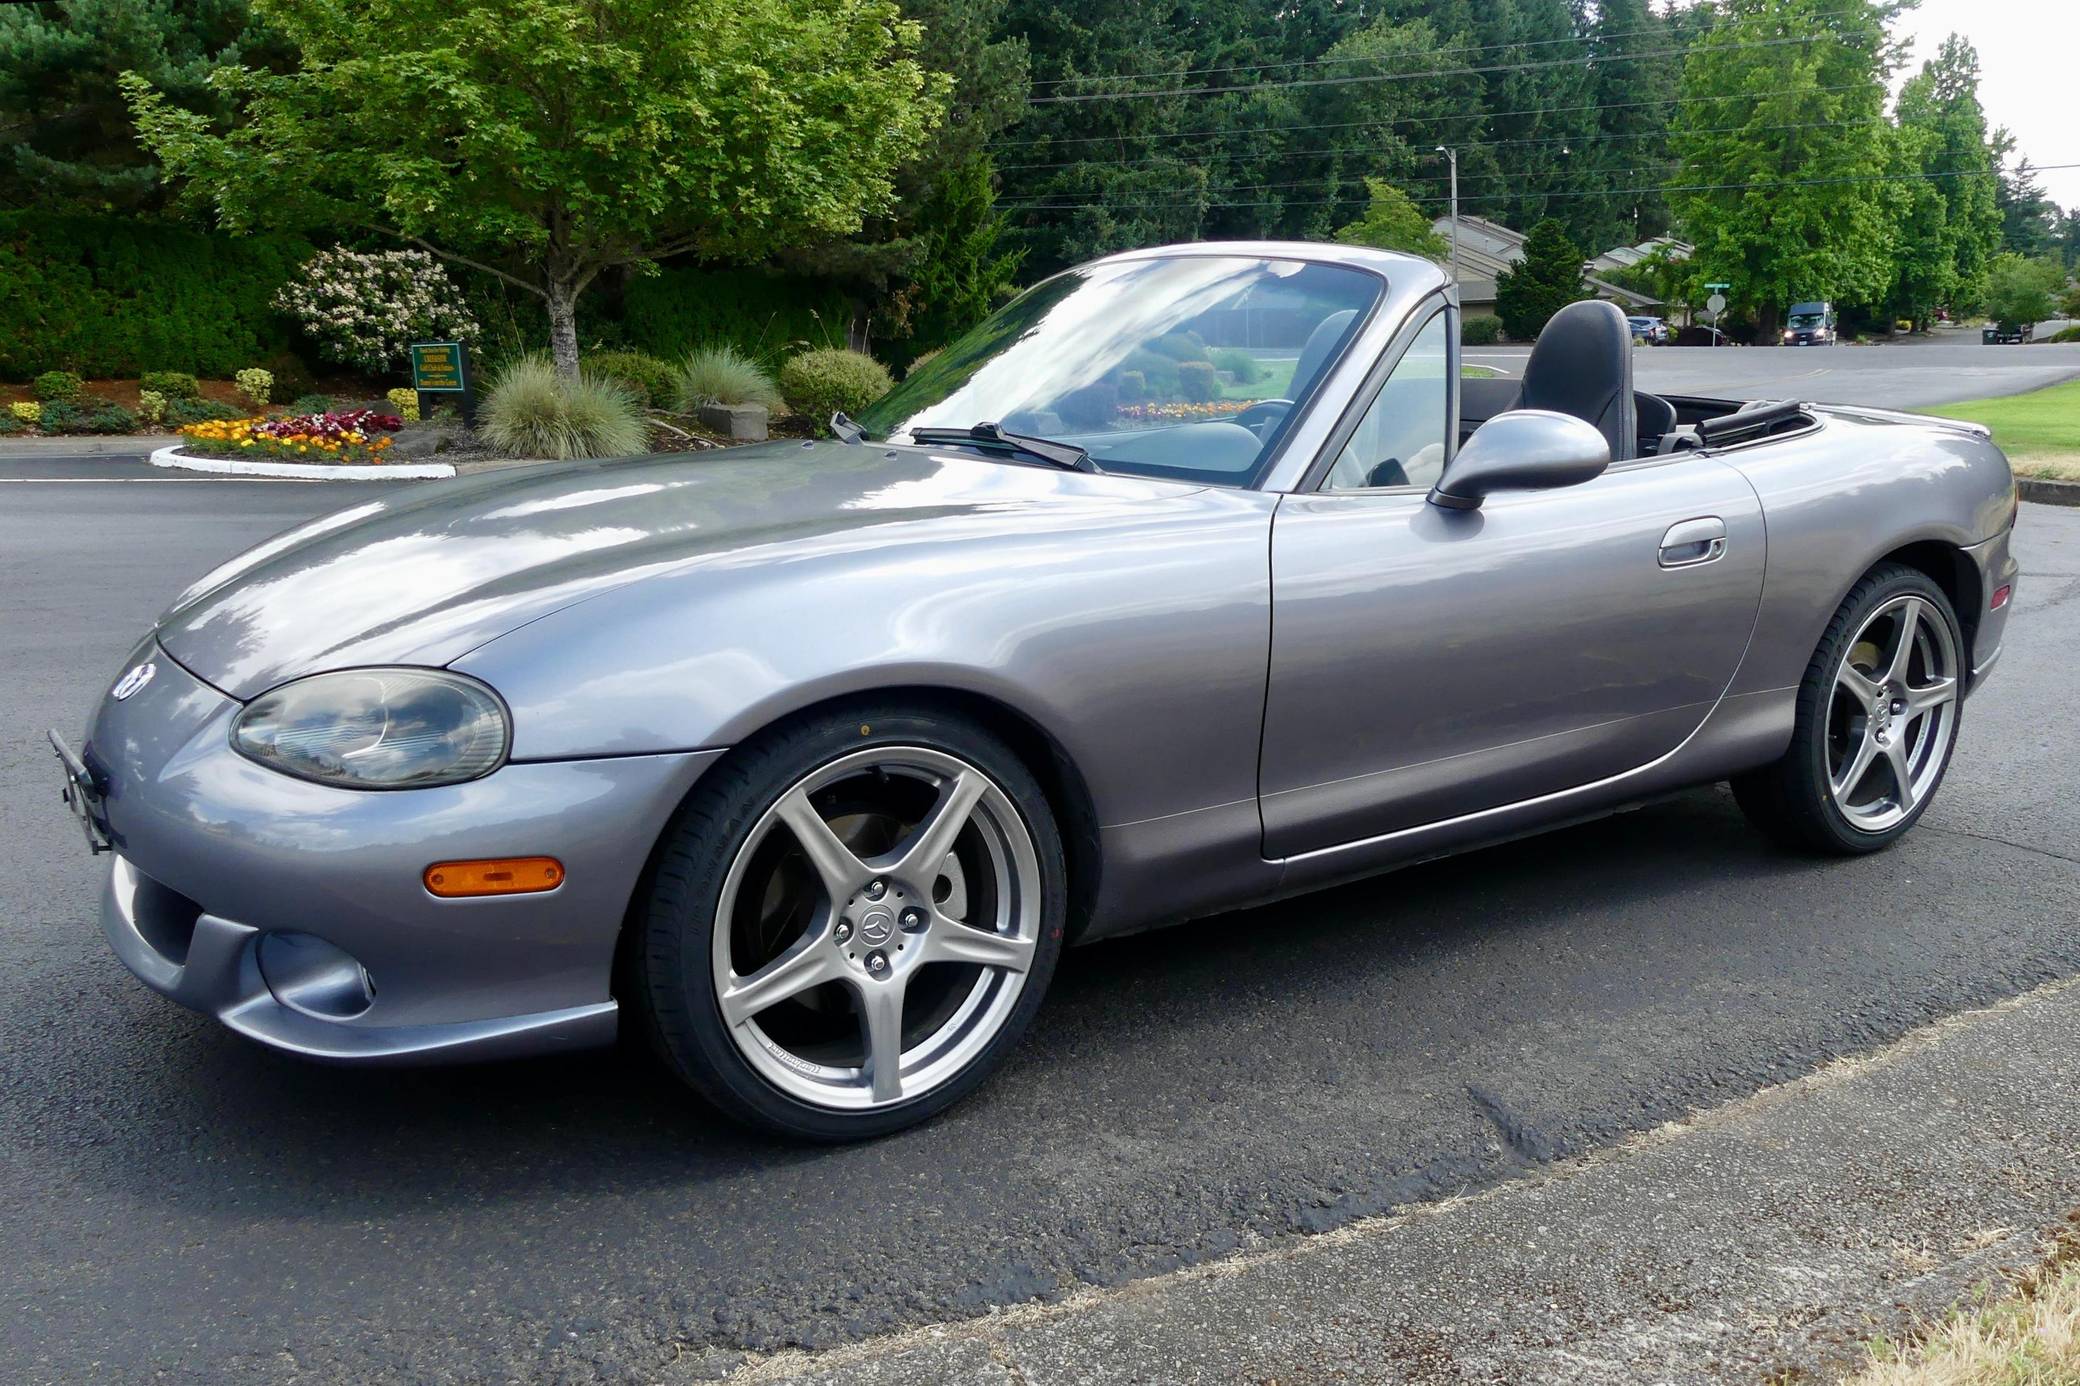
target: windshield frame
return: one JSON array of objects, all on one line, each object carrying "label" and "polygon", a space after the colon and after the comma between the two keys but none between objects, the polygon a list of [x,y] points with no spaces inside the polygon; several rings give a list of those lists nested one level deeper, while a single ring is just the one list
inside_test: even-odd
[{"label": "windshield frame", "polygon": [[[1346,369],[1353,352],[1372,336],[1383,315],[1416,285],[1403,286],[1384,268],[1335,253],[1336,247],[1324,246],[1328,254],[1308,254],[1309,245],[1290,243],[1208,242],[1124,252],[1067,267],[1022,290],[1018,299],[1037,292],[1063,278],[1104,266],[1171,260],[1208,258],[1320,266],[1353,273],[1372,281],[1374,291],[1306,390],[1271,430],[1251,467],[1227,475],[1214,475],[1203,469],[1172,467],[1136,459],[1109,460],[1101,454],[1093,455],[1099,469],[1106,473],[1237,490],[1266,490],[1331,383]],[[912,441],[906,427],[886,432],[870,429],[867,436],[880,445],[933,450],[966,445],[958,443]],[[975,451],[1005,461],[1004,454],[982,444]]]}]

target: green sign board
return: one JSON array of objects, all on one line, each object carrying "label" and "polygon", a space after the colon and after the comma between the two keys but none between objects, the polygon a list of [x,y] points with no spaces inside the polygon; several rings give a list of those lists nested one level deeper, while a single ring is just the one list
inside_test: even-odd
[{"label": "green sign board", "polygon": [[414,390],[429,393],[465,393],[468,387],[463,345],[455,342],[413,343],[410,348]]},{"label": "green sign board", "polygon": [[1730,283],[1724,282],[1709,282],[1704,285],[1707,289],[1718,290],[1723,290],[1731,287]]}]

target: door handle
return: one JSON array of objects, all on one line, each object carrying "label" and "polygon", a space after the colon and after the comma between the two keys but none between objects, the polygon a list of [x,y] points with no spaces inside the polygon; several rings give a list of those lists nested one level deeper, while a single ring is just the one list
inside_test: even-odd
[{"label": "door handle", "polygon": [[1725,554],[1727,543],[1726,529],[1723,518],[1712,516],[1691,519],[1672,525],[1663,536],[1659,550],[1659,565],[1665,569],[1698,566],[1716,561]]}]

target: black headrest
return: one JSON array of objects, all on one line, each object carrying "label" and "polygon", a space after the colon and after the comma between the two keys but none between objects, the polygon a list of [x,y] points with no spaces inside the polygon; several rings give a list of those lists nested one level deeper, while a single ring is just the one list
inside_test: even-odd
[{"label": "black headrest", "polygon": [[1566,306],[1553,315],[1540,333],[1525,366],[1517,408],[1553,410],[1583,419],[1605,433],[1614,462],[1637,456],[1637,425],[1632,385],[1632,335],[1623,312],[1613,303],[1583,300]]}]

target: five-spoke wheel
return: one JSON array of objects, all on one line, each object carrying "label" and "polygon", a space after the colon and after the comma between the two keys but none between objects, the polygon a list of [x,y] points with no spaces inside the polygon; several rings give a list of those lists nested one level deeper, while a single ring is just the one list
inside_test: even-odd
[{"label": "five-spoke wheel", "polygon": [[1795,843],[1843,853],[1867,852],[1886,845],[1912,825],[1940,784],[1956,739],[1965,671],[1962,634],[1948,597],[1925,573],[1898,565],[1885,563],[1864,578],[1839,608],[1810,664],[1799,694],[1793,743],[1780,763],[1735,779],[1735,795],[1751,819],[1773,835]]},{"label": "five-spoke wheel", "polygon": [[720,841],[696,803],[701,830],[685,837],[689,893],[661,874],[661,909],[653,908],[644,973],[654,1032],[684,1076],[742,1116],[795,1133],[842,1138],[892,1129],[929,1115],[975,1082],[1028,1020],[1060,946],[1062,852],[1047,803],[1021,761],[986,731],[949,718],[847,713],[745,749],[708,794],[723,796],[721,818],[742,822]]}]

